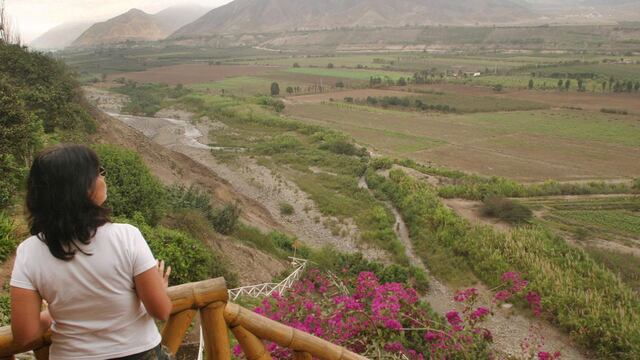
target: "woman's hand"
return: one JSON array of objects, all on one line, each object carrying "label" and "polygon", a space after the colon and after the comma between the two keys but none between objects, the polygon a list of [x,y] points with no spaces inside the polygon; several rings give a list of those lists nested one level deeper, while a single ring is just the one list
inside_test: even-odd
[{"label": "woman's hand", "polygon": [[163,260],[158,260],[157,265],[158,271],[163,280],[163,284],[166,290],[166,288],[168,288],[169,281],[169,277],[171,273],[172,269],[171,266],[168,266],[165,272],[165,264]]}]

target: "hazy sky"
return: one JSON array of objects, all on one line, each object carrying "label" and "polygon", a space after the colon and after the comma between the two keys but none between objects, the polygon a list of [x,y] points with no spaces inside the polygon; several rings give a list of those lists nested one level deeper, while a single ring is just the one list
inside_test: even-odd
[{"label": "hazy sky", "polygon": [[132,8],[137,8],[149,13],[154,13],[170,6],[181,4],[197,4],[212,8],[228,3],[232,0],[5,0],[6,9],[10,15],[11,19],[17,26],[23,40],[28,42],[34,39],[51,28],[63,23],[74,22],[101,21],[125,12]]}]

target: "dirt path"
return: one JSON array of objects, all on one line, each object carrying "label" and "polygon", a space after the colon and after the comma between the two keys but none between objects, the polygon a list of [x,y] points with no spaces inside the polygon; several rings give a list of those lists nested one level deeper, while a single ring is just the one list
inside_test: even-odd
[{"label": "dirt path", "polygon": [[[494,339],[494,346],[497,351],[516,357],[521,354],[520,345],[521,341],[531,335],[531,329],[537,326],[545,342],[545,350],[561,351],[563,359],[577,360],[588,359],[572,343],[568,336],[558,330],[550,324],[526,317],[517,313],[512,307],[508,307],[495,309],[495,313],[483,325],[492,332]],[[436,312],[443,314],[460,306],[452,300],[456,290],[449,288],[430,273],[427,266],[413,252],[413,248],[408,229],[399,212],[396,208],[389,204],[396,218],[396,233],[403,243],[407,252],[412,252],[408,256],[412,265],[422,268],[430,275],[430,288],[425,298]],[[463,216],[471,221],[486,223],[491,220],[481,218],[475,208],[478,204],[464,200],[454,199],[449,202],[448,206],[453,206],[464,212]],[[492,293],[482,286],[477,286],[482,299],[479,305],[491,307]],[[504,232],[509,230],[508,224],[498,225]],[[363,177],[359,183],[360,187],[368,187]],[[497,226],[490,221],[490,225]]]}]

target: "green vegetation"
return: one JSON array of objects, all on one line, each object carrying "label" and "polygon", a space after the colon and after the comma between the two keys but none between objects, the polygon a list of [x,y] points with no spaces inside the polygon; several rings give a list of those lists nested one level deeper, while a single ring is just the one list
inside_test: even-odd
[{"label": "green vegetation", "polygon": [[522,204],[506,198],[498,196],[489,196],[484,199],[481,211],[486,216],[498,218],[512,224],[521,224],[529,222],[533,215],[532,211]]},{"label": "green vegetation", "polygon": [[8,215],[1,211],[0,212],[0,263],[5,261],[16,249],[17,243],[14,232],[14,224],[12,219]]},{"label": "green vegetation", "polygon": [[297,256],[303,258],[308,258],[310,253],[308,248],[300,245],[295,239],[280,232],[274,231],[266,234],[255,228],[240,223],[231,235],[238,240],[279,258],[284,259],[293,255],[295,250]]},{"label": "green vegetation", "polygon": [[[635,293],[620,282],[614,274],[604,269],[582,251],[567,245],[565,241],[541,227],[527,227],[516,229],[507,234],[499,233],[488,227],[470,225],[458,217],[438,200],[437,193],[427,185],[412,179],[401,171],[393,170],[390,174],[390,180],[372,176],[370,185],[385,193],[401,211],[415,242],[429,241],[456,254],[466,269],[472,269],[474,274],[491,286],[498,285],[500,274],[510,269],[522,272],[529,281],[531,289],[539,292],[543,299],[543,305],[552,314],[554,322],[570,333],[577,342],[596,351],[603,358],[633,358],[640,355],[640,321],[638,311],[640,304]],[[437,266],[446,259],[432,258],[430,264]]]},{"label": "green vegetation", "polygon": [[0,209],[11,204],[20,184],[33,157],[44,145],[61,141],[81,141],[87,137],[87,133],[95,131],[96,125],[94,121],[82,107],[78,85],[64,64],[40,53],[28,51],[20,46],[6,44],[0,41],[0,171],[3,175],[0,179]]},{"label": "green vegetation", "polygon": [[155,226],[166,212],[166,191],[158,179],[152,175],[138,154],[132,151],[109,145],[98,145],[94,148],[107,172],[108,194],[106,206],[112,209],[114,215],[131,218],[136,212],[141,213],[147,223]]},{"label": "green vegetation", "polygon": [[167,188],[168,206],[175,211],[185,209],[195,210],[201,213],[215,230],[222,234],[230,234],[236,227],[240,213],[240,209],[236,205],[230,204],[226,204],[220,209],[215,209],[210,202],[209,194],[205,191],[193,185],[188,188],[182,185],[176,184]]},{"label": "green vegetation", "polygon": [[294,209],[292,205],[286,202],[281,202],[279,205],[280,214],[283,215],[288,216],[293,214],[295,210]]},{"label": "green vegetation", "polygon": [[122,80],[123,85],[112,90],[128,96],[130,101],[122,108],[122,112],[138,115],[152,116],[161,109],[169,104],[169,101],[182,97],[190,93],[190,91],[181,85],[176,85],[175,87],[171,87],[165,84],[139,84],[135,82]]},{"label": "green vegetation", "polygon": [[304,68],[290,68],[285,71],[296,74],[312,75],[337,78],[343,78],[357,80],[368,81],[373,77],[379,77],[390,80],[395,84],[400,77],[409,77],[408,73],[388,71],[358,70],[350,69],[324,68],[316,68],[306,67]]},{"label": "green vegetation", "polygon": [[523,198],[545,196],[570,195],[609,194],[620,194],[635,193],[636,189],[624,183],[610,183],[603,181],[595,181],[584,183],[566,183],[554,181],[547,181],[536,184],[522,184],[515,181],[501,177],[485,177],[439,167],[422,165],[411,160],[396,160],[397,164],[413,169],[428,175],[439,176],[452,179],[451,183],[442,185],[438,189],[439,196],[446,198],[463,198],[473,200],[483,200],[488,197],[493,196],[512,197]]},{"label": "green vegetation", "polygon": [[123,218],[121,221],[130,222],[139,228],[156,258],[163,260],[173,268],[170,285],[174,285],[203,280],[224,275],[229,286],[235,286],[237,279],[224,265],[225,263],[218,260],[221,255],[208,248],[201,242],[181,231],[170,229],[163,226],[152,227],[146,223],[144,218],[139,214],[135,214],[132,221]]},{"label": "green vegetation", "polygon": [[637,255],[620,252],[592,246],[588,246],[585,250],[594,260],[602,264],[607,268],[618,275],[622,280],[624,282],[638,293],[640,293],[640,260]]}]

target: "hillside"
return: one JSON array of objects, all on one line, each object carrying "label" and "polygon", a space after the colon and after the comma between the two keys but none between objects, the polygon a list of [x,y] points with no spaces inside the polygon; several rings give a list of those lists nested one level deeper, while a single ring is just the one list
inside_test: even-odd
[{"label": "hillside", "polygon": [[66,23],[53,28],[48,31],[34,40],[29,44],[32,48],[49,50],[62,49],[68,46],[90,27],[93,23],[82,22],[78,23]]},{"label": "hillside", "polygon": [[164,28],[160,22],[154,16],[137,9],[132,9],[127,12],[104,22],[94,24],[74,41],[71,46],[76,47],[88,47],[106,44],[112,44],[129,41],[152,41],[164,39],[170,32]]},{"label": "hillside", "polygon": [[172,33],[183,26],[192,22],[207,13],[210,9],[201,6],[188,4],[186,5],[180,5],[167,8],[153,15],[157,21],[168,33]]},{"label": "hillside", "polygon": [[181,28],[173,34],[171,38],[184,38],[210,35],[220,33],[248,33],[331,28],[342,27],[355,27],[421,25],[449,24],[454,25],[496,24],[505,24],[533,18],[535,14],[526,6],[519,2],[507,0],[478,0],[460,1],[432,0],[402,0],[391,2],[380,0],[332,0],[320,2],[309,0],[236,0],[224,6],[214,9],[194,22]]}]

